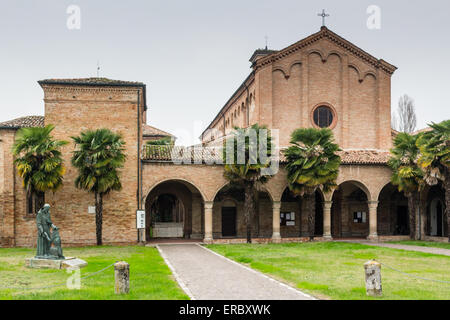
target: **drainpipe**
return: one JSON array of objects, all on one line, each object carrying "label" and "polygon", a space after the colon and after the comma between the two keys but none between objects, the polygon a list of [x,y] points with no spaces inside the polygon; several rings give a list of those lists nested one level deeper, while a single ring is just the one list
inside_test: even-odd
[{"label": "drainpipe", "polygon": [[[140,92],[138,89],[137,94],[137,207],[139,211],[141,208],[141,186],[140,188],[141,183],[140,174],[141,174],[140,167],[141,162],[140,159],[140,125],[141,127],[140,118]],[[140,242],[142,241],[141,229],[137,230],[137,241]]]}]

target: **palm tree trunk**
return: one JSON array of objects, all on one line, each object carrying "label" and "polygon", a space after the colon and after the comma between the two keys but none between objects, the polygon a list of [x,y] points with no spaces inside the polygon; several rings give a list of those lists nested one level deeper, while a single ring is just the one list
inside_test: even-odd
[{"label": "palm tree trunk", "polygon": [[244,209],[244,213],[246,226],[247,236],[247,243],[251,243],[252,221],[254,209],[254,201],[253,186],[250,182],[245,185],[245,192]]},{"label": "palm tree trunk", "polygon": [[254,215],[255,233],[255,237],[259,238],[260,228],[260,217],[259,198],[259,192],[257,191],[255,191],[254,196]]},{"label": "palm tree trunk", "polygon": [[299,213],[297,218],[298,220],[299,232],[299,236],[301,239],[302,235],[302,216],[303,212],[302,199],[301,197],[298,197],[298,203]]},{"label": "palm tree trunk", "polygon": [[103,200],[103,194],[101,193],[95,193],[96,217],[96,233],[97,245],[102,245],[102,220]]},{"label": "palm tree trunk", "polygon": [[450,175],[448,174],[447,173],[443,186],[444,186],[445,198],[445,213],[447,217],[447,224],[448,236],[448,240],[450,243]]},{"label": "palm tree trunk", "polygon": [[308,215],[308,232],[310,240],[311,242],[314,238],[315,234],[315,193],[311,193],[313,194],[307,194],[307,203],[308,209],[307,207]]},{"label": "palm tree trunk", "polygon": [[415,240],[416,220],[416,192],[407,193],[408,205],[409,224],[410,234],[410,239]]}]

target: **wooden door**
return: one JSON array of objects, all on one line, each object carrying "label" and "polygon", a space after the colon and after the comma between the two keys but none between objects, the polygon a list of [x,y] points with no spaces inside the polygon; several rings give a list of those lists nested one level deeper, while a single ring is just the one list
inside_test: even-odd
[{"label": "wooden door", "polygon": [[236,207],[223,207],[222,210],[222,236],[225,237],[229,237],[236,236]]}]

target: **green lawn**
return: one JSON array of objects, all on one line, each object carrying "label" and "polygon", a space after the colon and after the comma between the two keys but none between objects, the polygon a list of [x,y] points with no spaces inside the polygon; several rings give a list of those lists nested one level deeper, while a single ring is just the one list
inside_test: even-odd
[{"label": "green lawn", "polygon": [[437,248],[450,249],[450,243],[440,242],[419,241],[408,240],[404,241],[392,241],[387,243],[391,243],[394,244],[411,245],[416,246],[433,247]]},{"label": "green lawn", "polygon": [[[320,243],[249,245],[208,245],[209,248],[234,260],[247,265],[315,296],[319,298],[340,299],[375,299],[366,296],[363,265],[367,260],[375,259],[400,270],[422,277],[439,280],[450,281],[450,257],[393,249],[376,247],[358,244],[331,242]],[[383,266],[382,273],[383,297],[379,299],[450,299],[450,284],[432,282],[410,278]]]},{"label": "green lawn", "polygon": [[107,299],[155,299],[162,300],[189,299],[175,281],[169,269],[156,248],[142,247],[104,247],[68,248],[64,249],[64,255],[78,257],[88,262],[88,266],[81,269],[81,277],[97,271],[119,260],[127,261],[130,265],[130,295],[114,295],[114,268],[109,268],[103,272],[86,279],[81,279],[81,290],[71,290],[64,286],[56,288],[36,290],[11,289],[5,290],[4,287],[35,288],[47,285],[65,283],[71,275],[64,270],[54,270],[32,269],[24,267],[24,258],[34,256],[34,250],[26,249],[0,249],[0,299],[80,299],[84,300]]}]

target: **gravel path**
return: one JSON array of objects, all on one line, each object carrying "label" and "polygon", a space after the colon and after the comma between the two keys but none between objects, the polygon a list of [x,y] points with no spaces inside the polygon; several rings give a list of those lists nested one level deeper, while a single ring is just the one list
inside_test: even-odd
[{"label": "gravel path", "polygon": [[174,244],[164,245],[162,244],[157,246],[166,261],[174,273],[177,280],[186,292],[193,299],[208,300],[312,300],[314,298],[280,282],[266,276],[261,273],[239,264],[196,244]]},{"label": "gravel path", "polygon": [[362,241],[346,241],[349,242],[354,242],[367,245],[383,247],[405,250],[410,251],[414,251],[427,253],[443,255],[450,256],[450,249],[436,248],[432,247],[428,247],[409,245],[394,244],[386,243],[378,243]]}]

